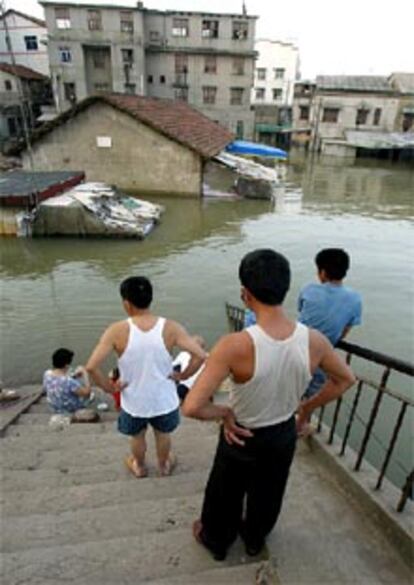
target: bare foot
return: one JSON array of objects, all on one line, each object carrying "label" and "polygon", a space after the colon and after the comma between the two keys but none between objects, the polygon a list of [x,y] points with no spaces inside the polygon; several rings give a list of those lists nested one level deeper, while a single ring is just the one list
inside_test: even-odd
[{"label": "bare foot", "polygon": [[171,475],[173,471],[177,464],[177,458],[175,455],[171,453],[168,459],[164,465],[164,466],[160,467],[160,475],[163,476],[167,476]]},{"label": "bare foot", "polygon": [[126,456],[125,463],[126,466],[132,474],[137,478],[141,478],[146,477],[148,473],[146,468],[144,465],[140,466],[137,461],[133,455],[131,455],[127,457]]}]

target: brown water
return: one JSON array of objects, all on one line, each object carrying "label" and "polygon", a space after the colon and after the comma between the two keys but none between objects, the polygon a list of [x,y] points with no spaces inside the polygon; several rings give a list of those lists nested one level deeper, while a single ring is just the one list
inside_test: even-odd
[{"label": "brown water", "polygon": [[[354,164],[331,161],[305,160],[293,157],[285,169],[285,187],[281,189],[276,202],[157,199],[167,207],[162,223],[144,242],[70,239],[3,239],[0,244],[2,252],[0,332],[2,336],[1,379],[13,385],[39,381],[43,370],[49,365],[49,356],[56,347],[64,346],[75,349],[77,363],[85,361],[104,327],[113,320],[123,318],[118,292],[119,281],[132,274],[144,274],[150,277],[155,287],[155,310],[185,324],[192,332],[202,334],[210,344],[226,331],[224,301],[239,303],[238,264],[243,254],[257,247],[272,247],[283,252],[292,262],[293,284],[286,306],[291,315],[295,316],[297,295],[301,286],[315,278],[313,259],[319,248],[330,246],[347,248],[352,258],[352,266],[347,281],[364,295],[363,325],[352,332],[353,341],[407,360],[413,360],[414,338],[413,221],[414,171],[412,167],[365,161]],[[412,395],[412,384],[404,379],[402,390]]]}]

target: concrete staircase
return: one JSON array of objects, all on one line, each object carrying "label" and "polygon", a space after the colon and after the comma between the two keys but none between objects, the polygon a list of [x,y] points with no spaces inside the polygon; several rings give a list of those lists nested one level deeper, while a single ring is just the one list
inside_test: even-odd
[{"label": "concrete staircase", "polygon": [[149,478],[137,480],[125,469],[123,460],[128,451],[128,441],[116,432],[115,413],[107,411],[99,424],[75,424],[57,431],[49,426],[50,413],[43,397],[8,426],[0,443],[2,463],[1,494],[1,520],[2,576],[4,585],[134,585],[144,583],[164,585],[250,585],[307,585],[311,583],[327,585],[374,585],[382,584],[403,585],[412,583],[410,571],[397,552],[360,505],[349,496],[333,475],[319,460],[307,443],[300,443],[294,463],[283,512],[276,528],[268,540],[268,548],[262,558],[248,558],[239,540],[232,548],[225,562],[217,563],[191,537],[191,523],[199,514],[204,488],[217,441],[217,424],[185,420],[173,437],[179,463],[173,475],[167,478],[157,478],[152,436],[149,435]]},{"label": "concrete staircase", "polygon": [[2,462],[2,573],[6,585],[55,585],[73,583],[79,585],[156,583],[161,584],[195,584],[255,583],[257,572],[262,583],[265,565],[256,559],[252,562],[245,554],[240,542],[234,547],[225,562],[217,563],[191,537],[191,523],[199,515],[203,492],[217,440],[217,425],[185,420],[173,437],[179,463],[173,476],[166,478],[158,478],[152,437],[149,432],[149,478],[137,480],[125,468],[123,460],[128,451],[128,441],[116,432],[115,413],[108,412],[103,415],[104,422],[96,424],[77,424],[59,430],[49,427],[50,414],[43,398],[8,428],[0,443]]}]

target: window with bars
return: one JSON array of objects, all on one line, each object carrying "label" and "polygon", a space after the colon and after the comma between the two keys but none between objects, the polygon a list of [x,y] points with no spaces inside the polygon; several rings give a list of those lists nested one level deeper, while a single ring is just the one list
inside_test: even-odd
[{"label": "window with bars", "polygon": [[134,61],[134,53],[133,49],[121,49],[121,51],[122,61],[125,66],[125,64],[132,65]]},{"label": "window with bars", "polygon": [[230,105],[242,105],[243,103],[244,92],[244,88],[230,88]]},{"label": "window with bars", "polygon": [[246,40],[248,37],[248,22],[246,21],[233,21],[232,35],[232,39],[235,40]]},{"label": "window with bars", "polygon": [[215,104],[216,102],[217,87],[213,86],[205,86],[202,88],[203,94],[203,104]]},{"label": "window with bars", "polygon": [[308,121],[309,119],[310,110],[309,106],[300,106],[299,109],[299,119],[301,120]]},{"label": "window with bars", "polygon": [[185,54],[175,54],[175,73],[186,74],[188,71],[188,56]]},{"label": "window with bars", "polygon": [[216,74],[217,72],[217,59],[215,55],[207,55],[209,56],[205,56],[204,65],[204,71],[205,73]]},{"label": "window with bars", "polygon": [[101,11],[99,10],[88,10],[87,13],[88,29],[92,31],[97,30],[102,30],[102,24]]},{"label": "window with bars", "polygon": [[280,100],[282,97],[282,89],[280,88],[273,88],[272,91],[272,97],[274,101]]},{"label": "window with bars", "polygon": [[72,53],[70,48],[68,47],[59,47],[59,59],[61,63],[71,63],[72,61]]},{"label": "window with bars", "polygon": [[188,88],[178,88],[176,89],[175,90],[175,99],[178,100],[186,102],[188,102]]},{"label": "window with bars", "polygon": [[60,29],[70,29],[71,27],[70,11],[69,8],[60,7],[56,7],[55,10],[55,23],[57,28]]},{"label": "window with bars", "polygon": [[28,51],[37,51],[38,49],[38,41],[37,36],[25,36],[24,39],[25,44],[27,52]]},{"label": "window with bars", "polygon": [[11,91],[13,88],[11,80],[5,80],[4,84],[6,92],[7,91]]},{"label": "window with bars", "polygon": [[219,36],[219,21],[217,20],[206,19],[202,21],[202,37],[205,38],[218,38]]},{"label": "window with bars", "polygon": [[264,100],[265,98],[265,88],[256,88],[255,91],[255,99],[258,100]]},{"label": "window with bars", "polygon": [[101,82],[94,84],[94,90],[98,93],[103,92],[107,92],[110,90],[110,86],[109,83]]},{"label": "window with bars", "polygon": [[257,68],[256,71],[257,75],[257,79],[260,80],[265,80],[266,78],[266,68]]},{"label": "window with bars", "polygon": [[244,58],[240,57],[235,57],[234,59],[233,57],[232,67],[232,71],[233,75],[244,75],[244,70],[245,62]]},{"label": "window with bars", "polygon": [[285,69],[283,68],[275,68],[274,71],[274,78],[277,79],[284,79],[285,73]]},{"label": "window with bars", "polygon": [[93,65],[95,69],[105,69],[106,52],[105,50],[95,49],[92,54],[92,59]]},{"label": "window with bars", "polygon": [[120,28],[121,32],[132,33],[134,32],[133,12],[129,11],[121,11],[120,14]]},{"label": "window with bars", "polygon": [[328,107],[323,109],[322,122],[332,123],[336,123],[338,122],[339,114],[339,108],[336,108]]},{"label": "window with bars", "polygon": [[173,18],[172,33],[173,36],[180,37],[188,37],[189,35],[189,20],[184,18]]}]

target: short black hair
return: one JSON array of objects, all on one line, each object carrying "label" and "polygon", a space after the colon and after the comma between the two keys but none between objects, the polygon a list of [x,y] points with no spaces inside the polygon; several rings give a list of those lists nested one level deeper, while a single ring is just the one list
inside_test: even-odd
[{"label": "short black hair", "polygon": [[282,305],[290,286],[291,274],[289,262],[283,255],[271,249],[259,249],[246,254],[239,265],[239,277],[242,284],[257,300],[267,305]]},{"label": "short black hair", "polygon": [[350,258],[345,250],[338,248],[327,248],[318,252],[315,258],[315,262],[318,269],[320,271],[324,270],[328,278],[332,280],[341,280],[345,277],[350,266]]},{"label": "short black hair", "polygon": [[74,356],[74,352],[68,349],[64,348],[59,348],[53,353],[52,358],[52,363],[54,368],[63,368],[71,364]]},{"label": "short black hair", "polygon": [[153,295],[153,291],[151,283],[146,277],[140,276],[136,276],[134,277],[129,277],[122,282],[120,286],[120,294],[123,300],[129,301],[133,306],[139,309],[145,309],[149,307],[152,301]]}]

